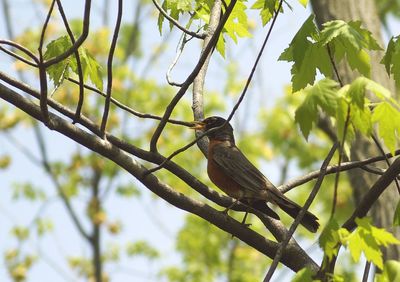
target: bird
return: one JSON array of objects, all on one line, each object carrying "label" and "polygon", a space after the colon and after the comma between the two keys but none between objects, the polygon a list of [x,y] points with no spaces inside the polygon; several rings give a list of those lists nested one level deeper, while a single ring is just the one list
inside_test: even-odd
[{"label": "bird", "polygon": [[[275,219],[280,219],[279,215],[267,205],[268,202],[276,205],[290,216],[296,218],[302,207],[288,198],[265,177],[247,158],[236,145],[232,126],[224,118],[217,116],[212,116],[199,121],[195,121],[191,128],[197,130],[201,130],[205,132],[209,140],[207,156],[207,172],[211,181],[225,193],[229,196]],[[317,231],[319,226],[318,219],[315,215],[307,211],[300,222],[306,229],[313,233]]]}]

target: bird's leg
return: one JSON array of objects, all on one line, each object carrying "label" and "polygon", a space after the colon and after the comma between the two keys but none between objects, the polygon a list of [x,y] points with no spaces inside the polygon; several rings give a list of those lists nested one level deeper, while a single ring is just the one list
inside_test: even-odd
[{"label": "bird's leg", "polygon": [[246,227],[250,227],[251,225],[251,223],[247,224],[246,225],[246,220],[249,212],[248,211],[247,209],[245,213],[245,214],[242,220],[241,224],[245,225]]},{"label": "bird's leg", "polygon": [[237,199],[230,205],[225,209],[221,212],[225,214],[228,215],[229,210],[235,205],[239,202],[240,199],[239,198]]}]

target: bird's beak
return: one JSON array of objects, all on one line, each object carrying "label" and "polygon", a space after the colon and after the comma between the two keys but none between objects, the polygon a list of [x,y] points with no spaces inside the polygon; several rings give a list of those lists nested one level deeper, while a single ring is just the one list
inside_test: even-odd
[{"label": "bird's beak", "polygon": [[199,130],[203,130],[206,124],[204,122],[200,121],[194,121],[193,124],[194,125],[190,127],[190,129]]}]

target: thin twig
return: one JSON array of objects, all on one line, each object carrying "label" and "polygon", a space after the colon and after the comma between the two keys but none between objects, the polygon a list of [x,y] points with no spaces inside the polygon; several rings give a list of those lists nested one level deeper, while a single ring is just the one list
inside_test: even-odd
[{"label": "thin twig", "polygon": [[[387,158],[384,150],[382,146],[377,137],[373,134],[372,133],[372,138],[382,155],[383,156],[385,156],[385,161],[388,166],[389,168],[391,164],[391,163],[389,159]],[[394,181],[399,194],[400,194],[400,187],[398,179],[396,178]]]},{"label": "thin twig", "polygon": [[180,57],[183,51],[185,45],[189,40],[186,39],[186,34],[183,34],[182,36],[181,43],[178,45],[175,58],[174,59],[168,68],[166,75],[166,79],[169,85],[181,87],[182,85],[182,83],[177,83],[171,80],[171,72],[173,68],[174,68]]},{"label": "thin twig", "polygon": [[38,50],[39,54],[39,70],[40,92],[41,95],[40,100],[40,105],[45,123],[48,127],[51,127],[50,122],[48,111],[47,101],[48,91],[47,79],[46,70],[46,66],[44,66],[43,48],[45,33],[50,20],[51,15],[55,4],[55,0],[53,0],[50,6],[44,23],[42,29],[39,44]]},{"label": "thin twig", "polygon": [[[228,118],[224,124],[219,127],[213,129],[218,129],[224,126],[231,120],[235,112],[244,98],[251,81],[264,50],[270,36],[275,23],[279,13],[280,12],[276,12],[273,19],[270,27],[267,33],[266,37],[258,54],[255,62],[247,80],[244,88],[237,102],[233,108]],[[197,138],[185,146],[177,150],[167,157],[164,162],[160,165],[154,168],[149,170],[148,173],[152,173],[160,169],[170,160],[175,156],[193,146],[196,142],[200,140],[208,134],[208,132],[205,132],[195,137]],[[278,11],[279,11],[282,5],[283,0],[281,0],[279,4]]]},{"label": "thin twig", "polygon": [[364,270],[363,275],[362,282],[368,282],[369,275],[371,264],[371,262],[367,261],[366,261]]},{"label": "thin twig", "polygon": [[[77,69],[79,81],[79,98],[75,116],[77,116],[75,120],[79,119],[81,112],[84,100],[84,83],[83,72],[79,53],[78,48],[74,53],[77,65]],[[62,18],[65,27],[72,43],[73,45],[76,41],[74,35],[70,27],[62,5],[61,0],[55,0],[57,1],[58,9]]]},{"label": "thin twig", "polygon": [[118,7],[117,18],[115,27],[111,44],[108,58],[107,67],[107,97],[106,95],[104,110],[101,124],[100,129],[103,134],[103,137],[105,137],[105,131],[109,113],[112,88],[112,82],[113,76],[112,71],[113,61],[113,57],[117,42],[120,28],[121,24],[123,8],[123,2],[122,0],[118,0]]},{"label": "thin twig", "polygon": [[209,133],[217,131],[224,126],[224,124],[218,127],[212,128],[204,132],[197,136],[196,137],[196,138],[186,145],[175,151],[166,158],[164,159],[162,163],[155,167],[146,171],[145,176],[149,174],[153,173],[161,169],[175,156],[185,151],[195,144],[201,139],[209,134]]},{"label": "thin twig", "polygon": [[258,54],[249,76],[247,80],[243,90],[237,102],[233,108],[227,120],[229,122],[232,118],[239,107],[246,94],[247,91],[256,69],[258,64],[260,60],[266,45],[271,34],[274,26],[277,19],[283,3],[283,0],[280,0],[277,10],[276,10],[270,26],[268,31],[261,48]]},{"label": "thin twig", "polygon": [[331,51],[331,49],[329,45],[329,43],[328,42],[326,46],[328,53],[329,57],[335,73],[338,81],[341,87],[345,86],[344,85],[343,81],[342,81],[340,76],[336,65],[334,59],[333,55]]},{"label": "thin twig", "polygon": [[[341,171],[345,171],[357,168],[363,169],[364,166],[381,161],[385,160],[385,158],[391,158],[394,156],[400,155],[400,150],[396,150],[393,156],[390,152],[384,156],[373,157],[363,160],[346,162],[341,164],[340,169],[338,165],[329,166],[327,169],[327,174],[331,174],[335,173],[340,170]],[[281,192],[286,193],[294,188],[299,186],[319,177],[320,173],[320,169],[309,173],[296,179],[290,181],[285,184],[278,187]]]},{"label": "thin twig", "polygon": [[169,15],[168,14],[160,5],[157,1],[158,0],[152,0],[152,1],[160,13],[170,22],[179,29],[185,33],[192,36],[196,38],[203,39],[205,38],[206,34],[201,34],[191,31],[179,24],[179,22],[177,21]]},{"label": "thin twig", "polygon": [[351,108],[349,104],[348,106],[346,118],[344,125],[343,132],[343,136],[339,146],[338,170],[336,173],[335,177],[334,190],[332,203],[332,207],[330,215],[330,218],[334,218],[333,217],[335,213],[337,201],[337,196],[339,183],[340,175],[340,169],[344,152],[344,147],[350,119]]},{"label": "thin twig", "polygon": [[280,244],[273,261],[263,281],[266,282],[270,281],[277,267],[286,247],[300,222],[316,196],[321,186],[323,181],[326,174],[326,170],[338,146],[337,141],[332,147],[329,152],[327,156],[323,162],[320,169],[321,172],[316,183],[315,183],[314,187],[301,210],[300,211],[285,237],[285,238]]},{"label": "thin twig", "polygon": [[91,0],[85,0],[85,4],[83,20],[82,27],[82,33],[73,45],[67,50],[63,53],[43,63],[43,67],[47,68],[52,65],[56,64],[67,58],[75,52],[82,44],[86,39],[89,33],[90,17],[91,4]]},{"label": "thin twig", "polygon": [[[30,50],[23,46],[15,42],[8,40],[1,39],[0,42],[0,44],[3,44],[11,46],[14,48],[19,50],[20,51],[21,51],[31,58],[31,59],[35,61],[36,65],[35,68],[39,64],[39,60]],[[15,56],[20,56],[16,54],[15,54]],[[27,64],[32,64],[31,62]]]},{"label": "thin twig", "polygon": [[166,108],[162,119],[154,132],[150,142],[150,150],[153,152],[157,152],[157,143],[160,136],[165,126],[175,107],[180,100],[184,95],[191,84],[201,69],[205,62],[209,54],[214,48],[221,32],[235,5],[238,0],[232,0],[229,5],[218,26],[209,43],[204,50],[200,57],[198,62],[193,70],[187,78],[180,89],[171,101]]},{"label": "thin twig", "polygon": [[[139,111],[134,110],[116,99],[112,97],[111,97],[110,101],[116,106],[123,110],[124,110],[131,114],[140,118],[144,118],[157,120],[161,120],[163,118],[161,117],[156,115],[138,112]],[[168,123],[179,125],[183,125],[188,127],[193,126],[193,123],[191,122],[182,121],[173,119],[168,119]],[[107,94],[101,91],[96,88],[89,85],[84,84],[85,88],[94,92],[104,97],[106,97]],[[73,83],[78,84],[80,82],[72,78],[67,78],[67,80]]]},{"label": "thin twig", "polygon": [[[387,189],[395,178],[399,175],[400,171],[400,158],[397,158],[389,168],[385,172],[372,186],[362,197],[358,205],[355,209],[352,215],[346,221],[341,227],[344,228],[351,232],[357,227],[354,219],[365,217],[373,205],[379,198],[383,192]],[[320,277],[324,277],[326,273],[333,273],[337,257],[336,255],[329,259],[325,256],[321,265],[324,266],[321,270],[318,275]],[[338,249],[338,253],[341,246],[339,243]]]},{"label": "thin twig", "polygon": [[[196,121],[204,119],[204,99],[203,99],[205,79],[208,69],[209,63],[211,59],[212,52],[210,52],[205,61],[202,67],[196,76],[193,81],[192,94],[192,106],[193,116]],[[222,6],[221,0],[215,0],[210,11],[208,26],[207,31],[207,35],[204,40],[201,52],[203,53],[216,31],[220,22],[223,11]],[[197,146],[205,156],[207,155],[208,141],[206,137],[197,141]],[[197,138],[200,133],[199,131],[195,131],[195,135]]]},{"label": "thin twig", "polygon": [[[278,248],[278,244],[262,236],[256,232],[244,226],[239,222],[233,219],[227,219],[225,215],[206,204],[199,202],[180,193],[170,186],[164,183],[154,175],[149,175],[143,178],[143,174],[146,169],[142,164],[114,145],[96,136],[77,126],[70,123],[57,115],[50,112],[51,118],[54,122],[54,129],[69,138],[95,152],[114,162],[140,181],[151,191],[166,201],[173,205],[196,215],[210,222],[225,231],[237,237],[247,244],[271,258]],[[0,84],[0,97],[28,114],[34,118],[43,121],[43,117],[39,107],[14,91]],[[317,267],[315,263],[299,246],[294,245],[290,245],[282,258],[282,262],[293,270],[297,271],[305,267],[309,267],[314,270]]]},{"label": "thin twig", "polygon": [[37,64],[30,61],[14,52],[7,49],[1,46],[0,45],[0,50],[14,58],[15,60],[20,61],[26,64],[37,68],[38,66]]}]

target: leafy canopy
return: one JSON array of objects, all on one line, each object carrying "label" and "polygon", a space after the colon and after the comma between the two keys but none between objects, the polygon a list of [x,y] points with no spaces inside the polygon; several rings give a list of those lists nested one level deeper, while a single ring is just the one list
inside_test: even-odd
[{"label": "leafy canopy", "polygon": [[312,14],[304,23],[291,42],[278,59],[284,61],[293,62],[291,71],[292,75],[293,91],[298,91],[305,87],[309,84],[313,84],[318,70],[326,77],[332,77],[332,61],[339,62],[346,58],[347,62],[352,69],[367,77],[370,75],[370,58],[367,51],[374,50],[380,50],[381,48],[368,30],[362,28],[360,21],[352,21],[348,23],[340,20],[336,20],[325,23],[321,32],[314,22],[314,17]]}]

